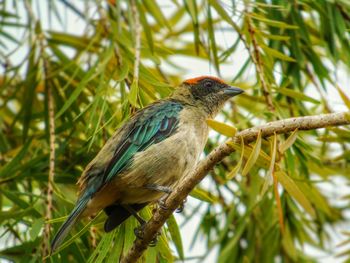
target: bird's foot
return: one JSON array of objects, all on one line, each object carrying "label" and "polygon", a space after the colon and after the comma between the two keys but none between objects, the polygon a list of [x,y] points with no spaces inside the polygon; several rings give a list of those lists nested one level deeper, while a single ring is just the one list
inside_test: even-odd
[{"label": "bird's foot", "polygon": [[159,199],[158,202],[158,207],[164,210],[168,210],[169,209],[165,206],[166,200],[168,196],[169,195],[165,195]]},{"label": "bird's foot", "polygon": [[187,202],[187,198],[185,198],[180,205],[176,210],[176,213],[181,213],[184,209],[185,203]]},{"label": "bird's foot", "polygon": [[172,192],[172,188],[165,186],[158,185],[154,184],[146,184],[148,185],[143,186],[147,189],[156,191],[161,192],[168,194],[171,194]]},{"label": "bird's foot", "polygon": [[[144,223],[145,224],[141,224],[138,228],[137,226],[134,230],[134,233],[137,238],[142,239],[144,238],[144,228],[146,224]],[[157,232],[156,236],[153,238],[149,244],[150,247],[152,247],[156,246],[158,240],[158,236],[160,236],[160,232]]]},{"label": "bird's foot", "polygon": [[[162,198],[158,201],[158,205],[161,209],[165,210],[169,210],[168,209],[165,204],[166,202],[166,198],[169,196],[166,196]],[[183,211],[185,204],[187,201],[187,199],[184,199],[180,205],[176,210],[176,213],[181,213]]]},{"label": "bird's foot", "polygon": [[146,223],[142,224],[138,227],[134,228],[134,233],[137,238],[142,239],[143,239],[144,235],[144,228],[145,224]]}]

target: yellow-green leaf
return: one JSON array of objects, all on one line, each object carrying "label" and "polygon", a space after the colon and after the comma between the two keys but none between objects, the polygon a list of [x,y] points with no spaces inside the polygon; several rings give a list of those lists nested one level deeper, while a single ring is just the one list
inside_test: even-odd
[{"label": "yellow-green leaf", "polygon": [[136,81],[134,81],[131,86],[129,96],[128,94],[128,99],[131,105],[135,106],[135,107],[139,106],[137,104],[137,100],[139,91],[138,82]]},{"label": "yellow-green leaf", "polygon": [[126,78],[129,71],[129,67],[127,63],[123,63],[114,73],[114,77],[113,75],[115,81],[121,81],[125,79]]},{"label": "yellow-green leaf", "polygon": [[319,101],[304,94],[298,91],[286,88],[278,88],[280,89],[276,89],[276,91],[287,96],[292,98],[301,100],[310,102],[315,104],[319,104],[320,103]]},{"label": "yellow-green leaf", "polygon": [[261,193],[260,195],[263,196],[266,192],[268,188],[268,186],[272,184],[273,179],[273,175],[275,168],[275,164],[277,148],[277,136],[275,132],[274,134],[273,141],[271,141],[271,160],[270,165],[265,177],[265,181],[262,188]]},{"label": "yellow-green leaf", "polygon": [[338,85],[336,85],[336,88],[344,103],[350,111],[350,99]]},{"label": "yellow-green leaf", "polygon": [[179,227],[175,218],[174,215],[172,215],[168,218],[167,223],[168,229],[177,251],[180,259],[183,260],[184,258],[183,246],[180,232]]},{"label": "yellow-green leaf", "polygon": [[257,30],[257,34],[259,32],[259,34],[263,37],[274,40],[281,41],[289,41],[290,37],[291,36],[277,35],[269,34],[262,32],[258,31]]},{"label": "yellow-green leaf", "polygon": [[219,133],[228,137],[233,137],[236,133],[237,129],[235,127],[228,125],[224,123],[219,122],[212,119],[208,119],[207,122],[207,123],[209,126],[210,127]]},{"label": "yellow-green leaf", "polygon": [[240,169],[242,165],[244,156],[244,146],[245,148],[243,137],[239,137],[241,138],[241,156],[239,162],[237,164],[230,172],[226,177],[227,180],[229,180],[235,177]]},{"label": "yellow-green leaf", "polygon": [[239,28],[232,19],[231,17],[225,10],[221,5],[220,1],[213,0],[209,0],[210,5],[214,8],[221,18],[223,19],[232,26],[237,31],[239,31]]},{"label": "yellow-green leaf", "polygon": [[265,45],[261,45],[263,49],[267,54],[280,59],[285,61],[294,62],[295,62],[295,59],[286,55],[279,51],[275,49],[273,49]]},{"label": "yellow-green leaf", "polygon": [[282,155],[289,147],[293,146],[292,145],[295,141],[297,137],[297,135],[298,129],[295,129],[291,135],[287,138],[287,140],[279,145],[279,151]]},{"label": "yellow-green leaf", "polygon": [[216,202],[212,196],[206,191],[205,190],[198,187],[196,187],[191,191],[190,196],[199,200],[207,202],[212,204]]},{"label": "yellow-green leaf", "polygon": [[280,21],[274,20],[269,19],[259,15],[250,13],[250,16],[255,19],[265,23],[271,26],[276,27],[283,29],[298,29],[298,26],[288,24]]},{"label": "yellow-green leaf", "polygon": [[255,163],[259,155],[261,147],[261,131],[259,131],[258,135],[257,140],[253,148],[252,152],[249,157],[242,172],[242,176],[244,176],[248,173]]},{"label": "yellow-green leaf", "polygon": [[304,194],[290,177],[283,171],[278,171],[274,174],[276,174],[278,180],[283,186],[286,190],[311,216],[315,217],[315,211],[310,202],[306,197]]}]

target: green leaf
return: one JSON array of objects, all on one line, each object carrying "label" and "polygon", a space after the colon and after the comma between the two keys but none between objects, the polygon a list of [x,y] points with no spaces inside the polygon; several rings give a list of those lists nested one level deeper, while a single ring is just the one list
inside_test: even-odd
[{"label": "green leaf", "polygon": [[261,140],[262,142],[261,135],[261,131],[259,131],[257,139],[252,151],[244,167],[242,172],[242,176],[246,176],[255,163],[259,156],[260,151],[261,147]]},{"label": "green leaf", "polygon": [[241,141],[241,154],[240,159],[236,166],[227,174],[226,179],[229,180],[230,180],[236,176],[240,169],[242,165],[244,157],[244,150],[245,146],[243,138],[244,137],[240,137]]},{"label": "green leaf", "polygon": [[174,243],[180,259],[184,261],[184,257],[183,246],[180,232],[179,227],[173,214],[168,218],[167,222],[168,230]]},{"label": "green leaf", "polygon": [[195,48],[196,54],[199,54],[200,39],[199,32],[198,12],[196,2],[196,0],[187,0],[189,1],[184,1],[185,6],[191,17],[193,26],[193,31]]},{"label": "green leaf", "polygon": [[197,199],[201,201],[207,202],[213,204],[217,201],[207,191],[197,186],[191,191],[190,196]]},{"label": "green leaf", "polygon": [[288,56],[279,51],[276,50],[268,47],[269,46],[263,45],[261,45],[262,48],[265,52],[267,54],[280,59],[285,61],[292,62],[296,62],[295,59]]},{"label": "green leaf", "polygon": [[277,137],[276,133],[274,133],[273,140],[271,143],[271,159],[270,166],[266,174],[264,183],[261,191],[260,196],[264,196],[268,188],[268,186],[272,184],[273,180],[273,175],[275,171],[275,165],[277,149]]},{"label": "green leaf", "polygon": [[266,24],[270,26],[277,27],[283,29],[297,29],[300,27],[293,25],[287,24],[287,23],[276,20],[269,19],[257,14],[255,14],[249,13],[251,14],[247,14],[254,19],[258,20],[265,23]]},{"label": "green leaf", "polygon": [[305,196],[304,194],[289,176],[283,171],[276,171],[276,173],[275,174],[278,180],[292,197],[313,217],[317,216],[316,215],[315,211],[312,205],[309,201]]},{"label": "green leaf", "polygon": [[296,139],[298,134],[298,129],[295,129],[292,133],[287,139],[287,140],[282,143],[280,143],[278,151],[282,154],[288,149],[292,146]]},{"label": "green leaf", "polygon": [[147,20],[147,18],[145,14],[145,9],[143,5],[141,5],[139,1],[136,1],[138,9],[139,9],[140,21],[142,25],[146,38],[149,48],[152,54],[154,54],[154,43],[152,31]]},{"label": "green leaf", "polygon": [[44,220],[43,218],[39,218],[33,221],[32,226],[30,232],[30,237],[33,242],[38,236],[44,224]]},{"label": "green leaf", "polygon": [[150,13],[155,19],[159,24],[164,25],[171,31],[171,28],[161,9],[156,1],[148,0],[143,0],[142,2]]},{"label": "green leaf", "polygon": [[214,0],[209,0],[209,4],[214,8],[221,18],[222,18],[233,27],[236,31],[240,32],[239,28],[236,24],[227,13],[224,8],[219,4],[222,2]]},{"label": "green leaf", "polygon": [[4,165],[0,171],[0,178],[3,177],[8,177],[13,174],[16,168],[18,168],[21,162],[29,149],[29,147],[31,144],[32,140],[28,140],[21,148],[20,150],[13,159]]},{"label": "green leaf", "polygon": [[75,89],[71,95],[61,108],[59,112],[56,115],[56,119],[58,119],[77,99],[81,92],[85,89],[87,84],[92,80],[93,80],[103,72],[106,66],[106,65],[110,60],[113,55],[113,50],[114,49],[110,48],[102,55],[103,59],[102,61],[97,61],[93,67],[91,67],[84,77]]},{"label": "green leaf", "polygon": [[138,100],[139,92],[138,82],[136,81],[134,81],[131,86],[130,91],[128,97],[128,99],[131,105],[135,106],[133,107],[138,107],[137,100]]},{"label": "green leaf", "polygon": [[88,224],[87,224],[77,233],[67,241],[64,243],[53,253],[50,255],[52,256],[57,254],[64,249],[69,246],[74,242],[87,231],[88,231],[89,227],[96,222],[98,218],[101,213],[101,211],[94,219],[89,221]]},{"label": "green leaf", "polygon": [[317,100],[306,95],[305,94],[298,91],[286,88],[280,88],[275,90],[277,91],[277,92],[285,95],[294,99],[306,101],[316,104],[320,104],[321,103]]},{"label": "green leaf", "polygon": [[220,76],[220,66],[218,56],[218,51],[215,38],[215,33],[213,24],[214,24],[212,19],[211,10],[209,6],[208,11],[208,34],[210,46],[211,53],[214,60],[214,65],[216,70],[219,74]]},{"label": "green leaf", "polygon": [[127,63],[123,63],[120,67],[121,68],[116,69],[116,72],[113,73],[113,76],[114,80],[119,82],[123,80],[127,77],[129,71],[129,67]]},{"label": "green leaf", "polygon": [[337,85],[336,84],[336,88],[340,96],[344,103],[350,111],[350,99],[341,88]]},{"label": "green leaf", "polygon": [[210,127],[219,133],[224,135],[228,137],[233,137],[236,133],[237,129],[234,127],[218,121],[211,119],[206,120],[206,121],[209,127]]}]

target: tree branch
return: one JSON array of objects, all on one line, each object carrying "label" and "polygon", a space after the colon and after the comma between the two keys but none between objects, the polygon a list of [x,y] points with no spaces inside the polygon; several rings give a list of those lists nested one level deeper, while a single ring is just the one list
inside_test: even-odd
[{"label": "tree branch", "polygon": [[145,225],[143,239],[136,239],[133,245],[121,262],[126,263],[136,262],[141,256],[157,233],[169,217],[189,194],[193,189],[206,175],[211,169],[225,157],[235,151],[230,145],[230,143],[240,143],[240,137],[242,137],[245,143],[249,143],[255,140],[260,129],[262,133],[262,137],[268,137],[277,134],[282,134],[294,131],[295,129],[302,130],[310,130],[332,126],[346,125],[350,124],[350,112],[343,112],[341,113],[335,113],[313,116],[309,116],[293,118],[271,122],[264,125],[259,126],[244,130],[238,133],[231,139],[222,144],[216,148],[203,160],[197,165],[196,169],[183,180],[174,190],[165,201],[166,210],[161,208],[156,209],[150,221]]}]

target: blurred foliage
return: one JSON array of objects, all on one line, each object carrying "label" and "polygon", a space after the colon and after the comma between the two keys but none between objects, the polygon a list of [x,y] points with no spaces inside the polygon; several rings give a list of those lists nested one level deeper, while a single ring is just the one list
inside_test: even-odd
[{"label": "blurred foliage", "polygon": [[[349,87],[338,87],[338,74],[350,74],[350,2],[346,0],[273,0],[217,1],[213,0],[131,1],[5,0],[0,3],[0,208],[0,257],[17,262],[38,262],[42,259],[43,228],[46,218],[46,194],[49,166],[49,132],[48,93],[53,95],[56,151],[53,202],[52,234],[56,232],[59,226],[74,205],[77,178],[113,132],[137,109],[166,96],[183,80],[183,75],[199,62],[211,66],[215,74],[247,91],[227,106],[220,116],[227,126],[214,123],[217,131],[227,135],[235,132],[234,126],[239,130],[270,121],[294,116],[313,115],[335,111],[330,97],[339,96],[342,100],[344,108],[350,108]],[[235,145],[237,152],[224,160],[191,195],[201,201],[197,207],[187,207],[182,215],[187,223],[195,216],[200,216],[201,220],[192,243],[204,243],[208,251],[194,260],[204,260],[212,249],[218,249],[217,262],[317,262],[308,248],[317,249],[325,254],[335,255],[333,240],[335,234],[342,238],[339,255],[350,260],[349,241],[349,194],[333,190],[340,185],[349,190],[350,176],[350,131],[347,126],[273,137],[268,140],[260,139],[254,144],[242,147]],[[112,233],[104,234],[102,228],[103,217],[102,213],[93,220],[84,220],[78,224],[63,250],[49,258],[49,262],[116,262],[131,245],[134,239],[135,219],[130,219]],[[182,258],[187,259],[176,220],[173,216],[168,222],[156,246],[148,249],[142,260],[146,262],[171,262]],[[206,146],[206,154],[225,139],[224,135],[215,132]],[[140,67],[135,69],[135,48],[139,36],[141,43]],[[141,212],[146,219],[151,216],[151,207]],[[71,33],[72,22],[83,31]],[[142,34],[137,35],[138,16]],[[222,74],[224,68],[230,69],[231,75]],[[135,81],[135,71],[140,74]]]}]

